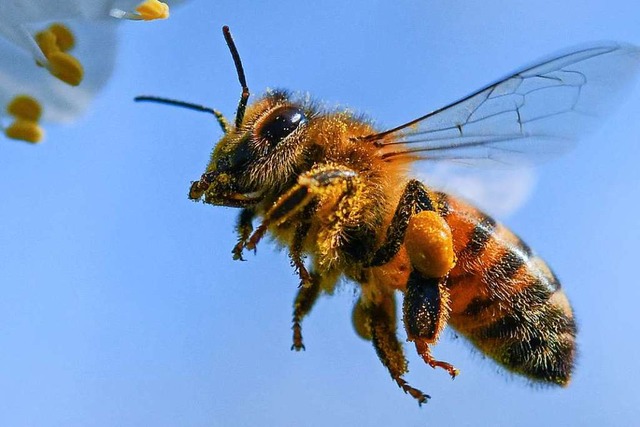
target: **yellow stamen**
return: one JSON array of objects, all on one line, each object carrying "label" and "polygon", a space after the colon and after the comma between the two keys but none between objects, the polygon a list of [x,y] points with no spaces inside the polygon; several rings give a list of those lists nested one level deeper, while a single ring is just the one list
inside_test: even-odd
[{"label": "yellow stamen", "polygon": [[75,39],[71,31],[65,25],[58,23],[54,23],[47,29],[36,33],[35,38],[36,42],[46,57],[57,51],[67,51],[73,48],[75,44]]},{"label": "yellow stamen", "polygon": [[51,54],[60,50],[57,43],[56,36],[52,31],[48,30],[44,30],[35,34],[35,40],[45,56],[46,58]]},{"label": "yellow stamen", "polygon": [[18,118],[10,126],[5,129],[5,133],[8,138],[26,141],[33,143],[37,143],[41,141],[44,135],[44,132],[37,122]]},{"label": "yellow stamen", "polygon": [[135,9],[142,19],[145,20],[168,19],[169,15],[169,6],[166,4],[157,0],[146,0],[139,4]]},{"label": "yellow stamen", "polygon": [[59,49],[65,52],[71,49],[75,46],[75,39],[73,33],[65,25],[58,23],[54,23],[49,27],[48,31],[55,35],[56,39],[56,43]]},{"label": "yellow stamen", "polygon": [[84,72],[82,65],[75,57],[67,53],[58,51],[52,54],[48,58],[49,61],[48,68],[52,75],[73,86],[79,85],[82,80]]},{"label": "yellow stamen", "polygon": [[36,42],[49,62],[43,65],[40,61],[36,61],[37,65],[45,67],[49,70],[52,75],[71,85],[76,86],[82,81],[84,72],[82,65],[76,58],[65,52],[72,48],[75,44],[75,39],[68,27],[58,23],[54,23],[46,30],[39,32],[35,35]]},{"label": "yellow stamen", "polygon": [[39,120],[42,112],[42,108],[38,101],[27,95],[18,95],[7,105],[7,113],[17,118],[35,122]]}]

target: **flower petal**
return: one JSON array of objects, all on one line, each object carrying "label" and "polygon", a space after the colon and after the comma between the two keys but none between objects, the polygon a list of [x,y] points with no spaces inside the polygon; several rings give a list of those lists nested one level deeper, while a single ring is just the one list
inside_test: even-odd
[{"label": "flower petal", "polygon": [[4,108],[17,95],[26,94],[36,99],[43,107],[43,121],[69,122],[85,109],[93,96],[107,81],[114,67],[117,40],[116,33],[118,20],[98,22],[80,22],[69,25],[76,36],[77,44],[73,52],[77,58],[82,58],[85,77],[81,85],[77,87],[72,87],[50,75],[44,68],[36,66],[32,57],[25,52],[18,50],[11,44],[0,38],[0,107]]},{"label": "flower petal", "polygon": [[[3,2],[0,17],[0,127],[8,137],[36,142],[44,135],[38,123],[42,108],[42,119],[46,121],[65,122],[72,120],[87,107],[94,95],[107,81],[114,67],[116,43],[116,25],[122,21],[112,18],[114,10],[122,12],[124,17],[139,20],[163,19],[168,16],[168,5],[156,0],[102,0],[8,0]],[[15,101],[21,99],[23,94],[35,101],[30,105]],[[175,5],[182,1],[166,1]]]}]

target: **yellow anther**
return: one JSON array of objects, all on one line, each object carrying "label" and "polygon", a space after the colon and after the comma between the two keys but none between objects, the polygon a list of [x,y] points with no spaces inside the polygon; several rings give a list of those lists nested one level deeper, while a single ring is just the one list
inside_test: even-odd
[{"label": "yellow anther", "polygon": [[65,26],[58,23],[54,23],[46,30],[36,33],[35,38],[36,42],[49,62],[44,64],[36,60],[37,65],[45,67],[49,70],[52,75],[73,86],[77,86],[82,80],[84,74],[82,64],[74,57],[66,52],[75,46],[75,38],[69,29]]},{"label": "yellow anther", "polygon": [[58,51],[52,54],[47,58],[49,59],[48,68],[51,74],[61,80],[73,86],[79,85],[82,80],[84,72],[82,65],[75,57],[67,53]]},{"label": "yellow anther", "polygon": [[16,119],[10,126],[5,129],[5,133],[8,138],[26,141],[33,143],[37,143],[41,141],[44,135],[44,132],[37,122],[23,119]]},{"label": "yellow anther", "polygon": [[52,54],[59,51],[67,51],[73,48],[75,44],[75,39],[71,31],[65,25],[58,23],[54,23],[47,29],[39,32],[35,34],[35,40],[45,56],[48,57]]},{"label": "yellow anther", "polygon": [[146,0],[139,4],[135,9],[142,19],[145,20],[168,19],[169,15],[169,6],[161,1],[155,0]]},{"label": "yellow anther", "polygon": [[18,95],[6,106],[7,113],[17,118],[37,122],[41,116],[42,108],[40,104],[33,98],[27,95]]},{"label": "yellow anther", "polygon": [[57,45],[60,50],[65,52],[71,49],[75,46],[75,38],[72,32],[65,25],[58,23],[54,23],[49,27],[48,31],[55,35]]},{"label": "yellow anther", "polygon": [[46,57],[60,50],[58,46],[56,35],[52,31],[48,30],[44,30],[35,34],[35,40],[45,56]]}]

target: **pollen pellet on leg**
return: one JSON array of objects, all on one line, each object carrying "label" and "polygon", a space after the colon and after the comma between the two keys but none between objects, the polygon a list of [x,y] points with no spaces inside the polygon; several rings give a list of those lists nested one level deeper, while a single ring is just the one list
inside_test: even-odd
[{"label": "pollen pellet on leg", "polygon": [[426,277],[441,277],[446,275],[455,265],[455,258],[453,247],[452,233],[450,228],[443,218],[433,211],[424,211],[412,216],[409,222],[405,238],[405,246],[413,267]]}]

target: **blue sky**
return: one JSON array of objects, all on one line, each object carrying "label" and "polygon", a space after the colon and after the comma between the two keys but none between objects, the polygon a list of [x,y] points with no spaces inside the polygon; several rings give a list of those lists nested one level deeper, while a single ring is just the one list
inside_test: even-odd
[{"label": "blue sky", "polygon": [[634,367],[639,347],[637,264],[640,253],[639,182],[640,87],[630,88],[628,97],[598,131],[584,138],[572,152],[539,168],[537,187],[526,203],[505,222],[535,248],[557,272],[574,306],[580,329],[578,367],[568,389],[538,389],[502,372],[448,332],[433,352],[462,370],[455,381],[423,364],[408,346],[411,382],[434,397],[422,409],[394,385],[371,346],[354,335],[349,320],[354,291],[349,287],[319,302],[304,326],[306,353],[291,352],[291,305],[297,284],[285,254],[264,243],[244,264],[231,260],[236,210],[193,203],[186,198],[190,182],[200,176],[221,130],[210,116],[184,110],[132,103],[134,95],[153,94],[208,104],[232,117],[240,91],[220,27],[231,25],[253,94],[275,86],[308,92],[331,105],[346,106],[375,118],[381,127],[399,124],[451,101],[516,68],[559,49],[594,40],[620,40],[640,44],[640,5],[631,1],[552,1],[414,2],[278,2],[270,3],[195,0],[176,10],[169,21],[147,25],[123,24],[115,73],[86,116],[71,126],[47,127],[47,142],[34,147],[8,140],[0,140],[0,285],[0,426],[137,426],[452,425],[536,426],[541,425],[628,425],[638,417],[640,371]]}]

